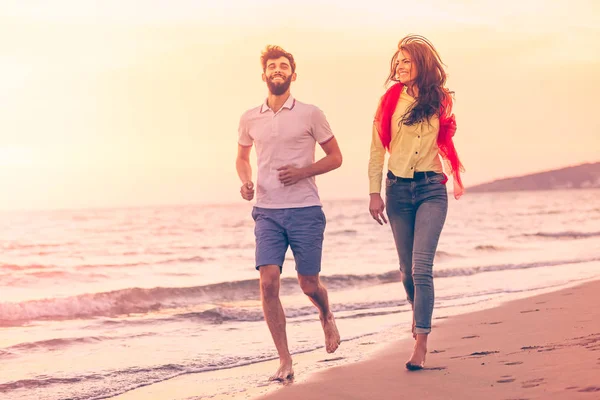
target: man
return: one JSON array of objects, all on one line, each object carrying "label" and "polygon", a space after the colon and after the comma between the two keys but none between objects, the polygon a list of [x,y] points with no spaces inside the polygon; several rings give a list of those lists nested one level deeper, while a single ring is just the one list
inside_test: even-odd
[{"label": "man", "polygon": [[[241,193],[243,199],[250,201],[254,198],[254,187],[249,157],[252,146],[256,145],[258,170],[257,177],[257,201],[252,213],[255,224],[256,248],[256,268],[260,273],[260,289],[264,315],[280,358],[280,367],[270,379],[282,381],[293,378],[292,360],[287,343],[285,315],[279,297],[280,279],[286,251],[290,246],[294,255],[300,287],[318,309],[324,333],[327,352],[333,353],[340,344],[340,338],[333,315],[329,307],[327,291],[319,279],[321,265],[323,237],[326,222],[314,177],[342,166],[342,155],[323,112],[317,107],[294,100],[290,92],[290,83],[296,80],[296,66],[293,56],[278,46],[268,46],[260,57],[263,69],[262,79],[267,85],[269,93],[265,103],[244,113],[240,121],[236,168],[242,182]],[[315,163],[315,152],[317,142],[327,155]]]}]

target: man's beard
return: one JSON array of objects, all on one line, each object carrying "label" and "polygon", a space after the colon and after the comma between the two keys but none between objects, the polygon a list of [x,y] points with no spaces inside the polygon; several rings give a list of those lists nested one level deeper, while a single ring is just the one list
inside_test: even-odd
[{"label": "man's beard", "polygon": [[267,79],[267,85],[269,89],[270,93],[271,93],[278,96],[283,94],[289,89],[291,82],[291,74],[289,77],[282,82],[281,83],[277,83],[273,82],[271,78]]}]

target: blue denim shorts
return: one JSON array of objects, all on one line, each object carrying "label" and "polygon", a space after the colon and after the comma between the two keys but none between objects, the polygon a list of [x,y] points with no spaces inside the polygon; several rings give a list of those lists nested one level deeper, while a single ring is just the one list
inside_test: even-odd
[{"label": "blue denim shorts", "polygon": [[302,275],[317,275],[321,269],[322,249],[326,219],[321,206],[311,206],[302,208],[270,209],[253,207],[252,216],[255,222],[256,252],[256,269],[266,265],[279,265],[282,272],[285,255],[289,246],[293,253],[296,265],[296,271]]}]

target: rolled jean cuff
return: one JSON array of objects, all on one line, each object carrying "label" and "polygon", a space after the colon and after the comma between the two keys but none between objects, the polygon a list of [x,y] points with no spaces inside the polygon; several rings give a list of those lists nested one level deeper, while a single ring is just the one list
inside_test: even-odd
[{"label": "rolled jean cuff", "polygon": [[418,334],[429,334],[431,332],[431,328],[425,328],[415,327],[415,333]]}]

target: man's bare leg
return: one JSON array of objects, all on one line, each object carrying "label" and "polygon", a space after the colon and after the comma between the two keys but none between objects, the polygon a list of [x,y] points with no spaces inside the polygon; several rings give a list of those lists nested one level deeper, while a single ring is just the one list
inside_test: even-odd
[{"label": "man's bare leg", "polygon": [[292,378],[294,374],[292,367],[292,359],[288,347],[286,331],[286,320],[283,308],[279,297],[280,279],[280,267],[275,265],[260,266],[260,283],[261,297],[264,315],[266,321],[276,347],[280,361],[280,367],[270,379],[283,381]]},{"label": "man's bare leg", "polygon": [[302,275],[298,274],[298,279],[303,292],[308,296],[311,301],[318,309],[325,336],[326,349],[328,353],[332,353],[336,351],[341,342],[340,335],[336,326],[334,317],[329,307],[327,288],[320,282],[318,275],[310,276]]}]

